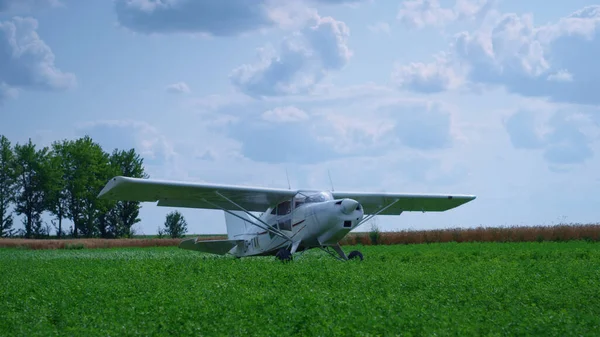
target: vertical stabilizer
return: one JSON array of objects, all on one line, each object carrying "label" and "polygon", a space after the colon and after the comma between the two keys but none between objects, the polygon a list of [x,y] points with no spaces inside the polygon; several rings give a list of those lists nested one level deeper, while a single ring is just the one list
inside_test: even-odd
[{"label": "vertical stabilizer", "polygon": [[[238,239],[236,236],[241,234],[245,234],[250,227],[254,226],[252,221],[249,215],[242,211],[229,211],[237,215],[237,217],[227,212],[224,212],[228,238],[229,240]],[[244,220],[240,219],[243,218]]]}]

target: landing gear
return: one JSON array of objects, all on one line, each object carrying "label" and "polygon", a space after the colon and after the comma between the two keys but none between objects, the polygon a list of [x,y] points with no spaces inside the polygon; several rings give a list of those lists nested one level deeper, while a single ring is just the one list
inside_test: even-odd
[{"label": "landing gear", "polygon": [[353,251],[348,255],[348,259],[350,260],[355,258],[359,258],[362,262],[363,258],[363,254],[359,251]]},{"label": "landing gear", "polygon": [[[344,261],[354,259],[358,257],[361,261],[363,260],[363,256],[361,252],[359,251],[352,251],[347,257],[346,255],[341,248],[339,244],[336,244],[336,245],[321,247],[320,248],[329,254],[338,259]],[[338,256],[335,255],[331,252],[329,250],[330,246],[338,255]]]},{"label": "landing gear", "polygon": [[288,262],[292,260],[292,255],[290,251],[286,248],[280,248],[276,254],[276,258],[283,262]]},{"label": "landing gear", "polygon": [[[360,259],[360,261],[363,261],[363,254],[359,251],[355,250],[346,255],[338,244],[330,246],[323,246],[319,247],[319,248],[338,260],[344,261],[356,259]],[[277,252],[275,256],[278,259],[283,262],[288,262],[293,259],[293,255],[289,249],[290,248],[281,247]],[[331,247],[334,252],[330,251]]]}]

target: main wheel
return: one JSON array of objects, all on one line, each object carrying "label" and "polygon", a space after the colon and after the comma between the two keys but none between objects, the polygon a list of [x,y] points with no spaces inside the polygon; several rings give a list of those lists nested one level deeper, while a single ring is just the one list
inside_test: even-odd
[{"label": "main wheel", "polygon": [[358,257],[362,262],[363,258],[363,254],[359,251],[353,251],[349,253],[348,258],[350,260]]},{"label": "main wheel", "polygon": [[292,259],[292,255],[288,249],[284,248],[280,248],[276,254],[276,258],[277,258],[283,262],[287,262],[291,260]]}]

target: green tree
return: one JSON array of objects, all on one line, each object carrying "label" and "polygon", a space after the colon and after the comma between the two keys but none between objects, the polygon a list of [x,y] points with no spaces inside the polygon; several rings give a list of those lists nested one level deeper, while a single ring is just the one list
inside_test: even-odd
[{"label": "green tree", "polygon": [[16,191],[16,183],[15,158],[11,143],[3,134],[0,137],[0,237],[9,236],[13,234],[13,222],[12,211],[9,212],[10,205],[15,201]]},{"label": "green tree", "polygon": [[67,217],[73,222],[73,236],[77,237],[81,234],[87,237],[102,235],[102,230],[97,227],[97,218],[108,211],[110,203],[96,198],[102,188],[115,172],[109,164],[109,156],[100,145],[94,142],[88,135],[79,139],[65,143],[65,162],[66,194]]},{"label": "green tree", "polygon": [[[108,212],[99,219],[100,221],[105,220],[108,222],[110,229],[115,237],[132,237],[132,226],[140,221],[139,217],[139,211],[142,203],[134,201],[118,201],[112,205]],[[137,178],[143,178],[147,179],[149,177],[145,172],[143,164],[143,159],[132,149],[127,151],[115,149],[110,158],[110,162],[116,175]]]},{"label": "green tree", "polygon": [[24,215],[23,222],[25,229],[25,237],[29,239],[32,235],[39,236],[45,233],[41,217],[46,208],[45,189],[47,185],[46,180],[46,161],[48,157],[48,148],[43,148],[38,151],[29,138],[28,144],[22,145],[16,144],[14,149],[16,160],[16,172],[17,176],[16,185],[18,190],[15,202],[15,210],[18,215]]},{"label": "green tree", "polygon": [[[47,162],[47,167],[46,171],[47,175],[46,186],[46,207],[49,212],[56,217],[59,226],[55,226],[57,237],[62,237],[64,233],[62,226],[62,220],[67,218],[67,209],[68,205],[67,190],[67,184],[68,158],[67,153],[69,142],[65,140],[58,142],[53,142]],[[52,221],[53,225],[56,222]]]},{"label": "green tree", "polygon": [[187,232],[187,223],[185,219],[182,214],[178,211],[173,211],[166,215],[166,219],[164,225],[164,233],[169,236],[173,238],[179,238],[184,236]]}]

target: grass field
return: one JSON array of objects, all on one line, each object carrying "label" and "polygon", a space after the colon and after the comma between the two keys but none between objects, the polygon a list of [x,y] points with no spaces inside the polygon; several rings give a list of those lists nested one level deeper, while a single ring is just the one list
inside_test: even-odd
[{"label": "grass field", "polygon": [[[365,255],[365,261],[340,262],[320,251],[310,251],[286,265],[270,257],[248,258],[217,257],[170,247],[144,248],[118,248],[87,250],[50,250],[0,249],[0,302],[2,306],[0,336],[148,336],[152,335],[205,336],[213,335],[256,336],[410,335],[414,336],[485,335],[593,336],[600,332],[600,243],[575,241],[571,242],[515,243],[455,243],[358,247]],[[345,251],[357,248],[346,246]]]}]

